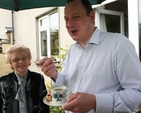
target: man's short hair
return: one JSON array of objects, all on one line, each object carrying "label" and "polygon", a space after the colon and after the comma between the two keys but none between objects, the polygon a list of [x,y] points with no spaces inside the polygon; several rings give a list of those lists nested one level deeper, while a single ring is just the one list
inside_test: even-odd
[{"label": "man's short hair", "polygon": [[[90,13],[92,10],[93,10],[91,5],[89,1],[87,0],[80,0],[80,1],[82,4],[87,15],[88,17]],[[67,3],[69,3],[77,0],[67,0]]]}]

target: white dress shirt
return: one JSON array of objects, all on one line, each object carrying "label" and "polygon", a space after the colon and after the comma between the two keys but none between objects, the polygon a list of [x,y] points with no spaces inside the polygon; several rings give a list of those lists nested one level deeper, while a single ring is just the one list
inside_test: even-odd
[{"label": "white dress shirt", "polygon": [[[91,110],[87,113],[132,113],[135,109],[141,102],[141,65],[138,57],[135,51],[135,49],[132,43],[124,36],[120,34],[114,33],[112,33],[100,32],[98,28],[96,28],[96,29],[92,35],[85,49],[82,48],[79,43],[72,44],[69,50],[66,58],[64,62],[62,73],[58,73],[58,76],[56,82],[57,85],[64,84],[68,85],[68,89],[72,90],[73,93],[78,92],[83,92],[95,95],[96,97],[96,111],[92,110]],[[72,113],[70,112],[65,112],[68,113]]]}]

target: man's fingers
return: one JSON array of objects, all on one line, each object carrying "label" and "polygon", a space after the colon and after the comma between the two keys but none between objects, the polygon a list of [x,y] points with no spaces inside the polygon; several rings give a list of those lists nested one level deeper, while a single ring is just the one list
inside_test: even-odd
[{"label": "man's fingers", "polygon": [[48,58],[46,57],[44,58],[39,61],[39,64],[41,67]]}]

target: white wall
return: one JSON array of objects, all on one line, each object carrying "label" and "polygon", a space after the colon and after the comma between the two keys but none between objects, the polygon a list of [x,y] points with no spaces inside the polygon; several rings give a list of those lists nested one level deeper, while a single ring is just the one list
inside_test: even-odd
[{"label": "white wall", "polygon": [[129,40],[131,40],[131,41],[134,45],[136,49],[137,54],[139,55],[139,27],[138,12],[138,0],[128,0],[128,24],[129,32],[128,30],[129,34]]},{"label": "white wall", "polygon": [[139,0],[139,5],[138,3],[139,11],[139,17],[140,15],[139,19],[139,23],[141,23],[141,0]]},{"label": "white wall", "polygon": [[11,14],[12,16],[11,11],[3,9],[0,9],[0,16],[1,14],[0,19],[0,38],[5,39],[7,39],[7,34],[5,32],[5,27],[12,27],[12,21]]}]

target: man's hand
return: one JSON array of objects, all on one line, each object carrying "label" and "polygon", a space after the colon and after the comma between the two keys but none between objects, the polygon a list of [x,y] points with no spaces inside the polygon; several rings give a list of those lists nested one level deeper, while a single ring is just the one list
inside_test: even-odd
[{"label": "man's hand", "polygon": [[46,57],[42,59],[39,61],[39,63],[41,67],[41,69],[45,75],[54,79],[55,81],[57,77],[57,73],[54,62],[53,63],[54,58],[52,57],[50,58]]},{"label": "man's hand", "polygon": [[85,93],[81,93],[80,92],[76,93],[71,96],[70,97],[68,100],[62,107],[64,110],[70,111],[74,113],[86,113],[92,109],[95,109],[96,107],[96,100],[95,96],[90,94]]}]

